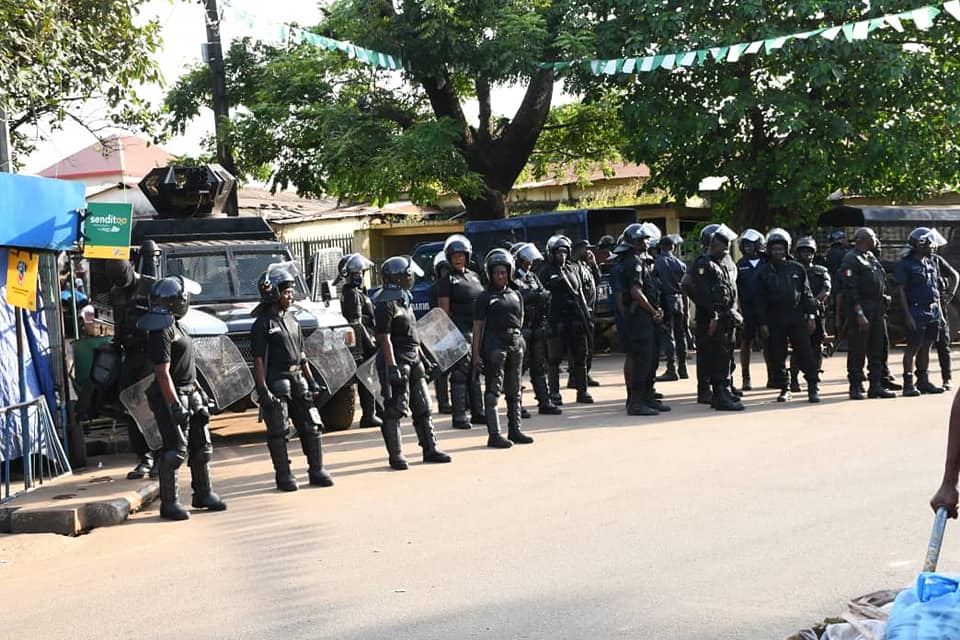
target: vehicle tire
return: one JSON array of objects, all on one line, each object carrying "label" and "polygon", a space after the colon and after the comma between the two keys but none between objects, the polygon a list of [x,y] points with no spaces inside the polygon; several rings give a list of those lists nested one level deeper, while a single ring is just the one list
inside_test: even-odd
[{"label": "vehicle tire", "polygon": [[354,389],[355,385],[351,382],[340,389],[320,410],[321,417],[324,425],[324,432],[330,432],[346,430],[350,428],[354,419],[356,400],[356,395]]}]

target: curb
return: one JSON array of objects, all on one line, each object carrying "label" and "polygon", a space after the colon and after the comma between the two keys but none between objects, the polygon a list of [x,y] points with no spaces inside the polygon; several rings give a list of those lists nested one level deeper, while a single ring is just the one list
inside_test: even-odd
[{"label": "curb", "polygon": [[95,528],[121,524],[133,513],[139,510],[157,498],[159,494],[159,484],[156,480],[141,484],[136,490],[126,492],[114,497],[83,503],[75,503],[61,507],[32,508],[10,507],[0,507],[0,533],[53,533],[71,536],[76,536]]}]

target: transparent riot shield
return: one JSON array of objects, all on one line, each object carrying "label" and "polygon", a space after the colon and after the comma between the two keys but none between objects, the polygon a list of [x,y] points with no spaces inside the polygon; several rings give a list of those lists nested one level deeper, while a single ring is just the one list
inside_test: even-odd
[{"label": "transparent riot shield", "polygon": [[373,356],[360,364],[357,368],[356,375],[358,382],[370,392],[379,406],[383,407],[383,400],[381,396],[381,388],[380,381],[376,365],[376,356]]},{"label": "transparent riot shield", "polygon": [[215,404],[214,411],[219,412],[249,395],[255,386],[252,374],[236,344],[225,335],[197,337],[193,339],[196,368],[205,388],[210,394]]},{"label": "transparent riot shield", "polygon": [[357,367],[352,354],[342,340],[330,330],[319,329],[309,336],[304,343],[304,351],[310,363],[319,374],[328,390],[329,395],[333,395],[351,380],[357,371]]},{"label": "transparent riot shield", "polygon": [[122,390],[119,395],[119,400],[142,433],[149,448],[155,451],[160,449],[162,445],[162,438],[153,412],[149,405],[147,397],[147,390],[155,381],[154,374],[150,374],[138,382]]},{"label": "transparent riot shield", "polygon": [[416,322],[422,346],[437,367],[442,371],[446,371],[468,354],[470,348],[463,335],[441,308],[434,308],[423,316]]}]

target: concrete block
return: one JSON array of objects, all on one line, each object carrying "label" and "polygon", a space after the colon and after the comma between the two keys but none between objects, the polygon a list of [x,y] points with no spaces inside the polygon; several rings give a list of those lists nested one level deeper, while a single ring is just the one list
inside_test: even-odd
[{"label": "concrete block", "polygon": [[19,507],[0,507],[0,533],[10,533],[10,530],[12,513],[16,511]]},{"label": "concrete block", "polygon": [[72,536],[78,535],[85,530],[82,504],[58,508],[36,509],[19,509],[12,514],[10,524],[10,533],[55,533]]},{"label": "concrete block", "polygon": [[83,506],[83,520],[86,529],[120,524],[126,520],[131,512],[131,501],[124,497],[89,503]]}]

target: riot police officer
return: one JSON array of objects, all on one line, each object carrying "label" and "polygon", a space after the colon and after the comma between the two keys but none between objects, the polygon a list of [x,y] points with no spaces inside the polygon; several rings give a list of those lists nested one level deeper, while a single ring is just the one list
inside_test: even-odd
[{"label": "riot police officer", "polygon": [[698,402],[702,402],[704,393],[703,387],[704,381],[708,386],[709,402],[712,408],[722,411],[742,411],[744,407],[731,392],[731,362],[735,328],[743,321],[735,306],[734,284],[729,272],[724,266],[724,258],[729,255],[730,246],[737,235],[724,224],[709,224],[701,232],[701,243],[705,252],[696,261],[682,282],[683,289],[696,306],[696,328],[698,383]]},{"label": "riot police officer", "polygon": [[[809,285],[817,307],[815,332],[810,335],[810,342],[816,368],[818,372],[822,372],[823,342],[825,335],[825,321],[827,314],[827,302],[830,297],[832,289],[832,280],[828,267],[814,262],[817,250],[816,241],[809,236],[798,239],[796,251],[799,261],[806,271]],[[798,377],[800,364],[791,358],[791,392],[800,392]]]},{"label": "riot police officer", "polygon": [[[356,328],[360,343],[362,359],[366,360],[376,355],[377,348],[374,336],[374,308],[363,282],[364,272],[374,265],[371,261],[359,253],[345,255],[338,267],[338,274],[334,284],[342,284],[341,299],[341,312],[348,322]],[[381,426],[382,422],[377,415],[376,401],[371,392],[361,384],[357,384],[357,390],[362,413],[359,425],[361,429]]]},{"label": "riot police officer", "polygon": [[628,415],[641,416],[654,416],[671,409],[656,397],[654,387],[656,371],[659,360],[659,342],[658,335],[663,322],[664,313],[660,307],[660,284],[655,272],[654,263],[648,252],[648,243],[660,241],[659,229],[649,223],[629,225],[624,231],[623,242],[631,247],[632,251],[624,256],[620,276],[624,281],[621,288],[624,292],[623,306],[628,337],[631,343],[630,354],[632,361],[630,404],[627,410]]},{"label": "riot police officer", "polygon": [[[444,247],[444,253],[451,268],[449,275],[437,282],[438,304],[448,315],[464,336],[468,344],[472,343],[473,318],[475,301],[483,290],[480,277],[468,267],[472,251],[472,244],[464,235],[455,234],[447,238]],[[469,429],[471,424],[482,424],[486,422],[483,409],[483,400],[478,373],[471,368],[472,358],[469,354],[456,364],[450,372],[452,416],[452,428]],[[467,419],[468,398],[472,416]]]},{"label": "riot police officer", "polygon": [[153,365],[155,377],[146,394],[162,438],[162,448],[159,452],[160,518],[185,521],[190,515],[179,502],[178,469],[186,459],[191,472],[193,494],[191,506],[214,511],[226,510],[226,504],[212,491],[209,468],[213,447],[208,427],[209,413],[205,395],[197,384],[193,344],[189,335],[177,323],[188,311],[191,293],[199,293],[199,284],[186,281],[178,275],[157,281],[151,288],[149,312],[139,319],[139,326],[148,333],[149,358]]},{"label": "riot police officer", "polygon": [[536,274],[537,267],[543,262],[543,255],[533,243],[519,243],[513,247],[515,265],[514,278],[514,286],[520,293],[523,299],[524,313],[522,332],[524,339],[523,371],[529,370],[531,383],[538,406],[538,413],[542,415],[559,415],[563,411],[551,402],[547,381],[547,317],[551,294],[543,285]]},{"label": "riot police officer", "polygon": [[685,298],[682,292],[680,284],[687,270],[686,266],[674,253],[676,246],[683,241],[678,235],[667,235],[662,237],[659,244],[660,250],[655,262],[656,273],[661,289],[661,305],[664,315],[663,325],[664,329],[664,354],[666,358],[666,370],[661,376],[657,377],[657,381],[672,381],[688,378],[686,362],[687,352],[685,319],[687,315]]},{"label": "riot police officer", "polygon": [[593,399],[587,390],[587,332],[590,325],[590,311],[584,296],[583,286],[578,273],[567,261],[573,245],[568,236],[556,235],[547,240],[548,261],[541,270],[540,277],[544,285],[551,293],[549,320],[550,337],[548,345],[550,401],[557,406],[562,405],[559,383],[560,366],[564,353],[569,351],[570,372],[577,390],[576,402],[581,403],[593,403]]},{"label": "riot police officer", "polygon": [[[575,268],[583,287],[583,295],[590,313],[589,325],[587,329],[587,387],[594,387],[599,386],[599,382],[591,376],[593,355],[595,350],[595,326],[593,321],[598,295],[598,290],[601,280],[601,274],[592,246],[587,239],[579,239],[574,241],[569,262]],[[568,383],[567,388],[576,388],[571,379]]]},{"label": "riot police officer", "polygon": [[829,234],[830,247],[823,258],[831,278],[837,278],[841,263],[846,253],[850,250],[849,243],[846,233],[842,230],[835,230]]},{"label": "riot police officer", "polygon": [[451,461],[451,457],[438,448],[432,418],[425,365],[420,352],[420,341],[410,291],[417,276],[423,276],[423,272],[410,256],[392,256],[381,265],[381,274],[384,285],[375,298],[375,330],[379,347],[377,362],[384,405],[384,420],[381,429],[388,455],[390,467],[396,470],[406,470],[408,465],[401,448],[400,419],[410,411],[425,463],[446,463]]},{"label": "riot police officer", "polygon": [[[431,309],[439,307],[439,302],[437,292],[438,283],[449,275],[451,269],[444,252],[440,251],[434,256],[433,267],[434,280],[427,289],[428,302]],[[438,414],[452,414],[452,408],[450,401],[450,378],[447,370],[437,374],[434,383],[438,405]]]},{"label": "riot police officer", "polygon": [[757,277],[766,260],[764,242],[764,236],[753,228],[745,230],[738,240],[742,256],[737,263],[738,273],[736,283],[739,296],[740,311],[743,317],[743,324],[740,330],[740,359],[742,382],[742,390],[747,391],[752,389],[750,370],[750,363],[754,340],[758,337],[759,326],[756,305]]},{"label": "riot police officer", "polygon": [[950,345],[952,337],[952,332],[949,322],[949,309],[960,284],[960,275],[943,257],[935,247],[932,257],[938,272],[938,281],[943,309],[939,335],[935,344],[937,351],[941,371],[942,387],[946,390],[952,389],[952,379]]},{"label": "riot police officer", "polygon": [[761,267],[757,277],[756,306],[757,319],[762,337],[768,341],[769,364],[774,383],[780,391],[777,402],[785,402],[791,399],[791,394],[786,364],[788,352],[788,341],[793,347],[793,357],[804,374],[808,385],[808,400],[812,403],[820,402],[819,391],[819,372],[815,365],[809,336],[816,330],[816,303],[811,292],[804,267],[790,257],[791,237],[784,229],[776,228],[767,233],[766,242],[769,260]]},{"label": "riot police officer", "polygon": [[[485,405],[488,433],[487,446],[493,448],[508,448],[515,444],[533,444],[533,438],[521,432],[521,373],[523,358],[523,336],[524,308],[522,295],[510,285],[515,262],[505,249],[492,249],[483,262],[489,285],[476,301],[472,349],[475,367],[482,371],[485,377]],[[508,439],[502,437],[497,404],[501,393],[505,395],[507,405]]]},{"label": "riot police officer", "polygon": [[333,486],[333,479],[323,466],[321,433],[322,425],[319,413],[313,403],[314,398],[322,389],[314,378],[304,352],[302,331],[295,317],[288,310],[292,303],[296,281],[292,272],[286,267],[272,265],[257,281],[262,301],[251,313],[256,319],[251,328],[251,346],[254,359],[254,377],[263,421],[267,430],[267,445],[275,472],[276,487],[282,491],[295,491],[299,488],[291,470],[287,450],[287,415],[291,419],[299,435],[302,450],[307,460],[309,484],[320,486]]},{"label": "riot police officer", "polygon": [[887,301],[885,272],[880,262],[873,252],[877,245],[876,235],[872,229],[864,227],[857,230],[854,235],[854,247],[843,258],[839,272],[842,298],[847,327],[849,346],[847,365],[850,399],[864,400],[863,379],[864,360],[867,361],[870,385],[867,394],[870,398],[892,398],[895,394],[884,388],[882,381],[884,374],[884,356],[886,349],[886,331],[884,318]]},{"label": "riot police officer", "polygon": [[623,369],[623,377],[626,395],[625,408],[629,408],[632,403],[633,371],[632,345],[626,320],[627,315],[625,301],[629,295],[628,281],[624,276],[624,269],[628,259],[633,253],[633,247],[625,241],[622,233],[617,240],[616,246],[612,249],[610,258],[608,259],[612,298],[614,302],[613,308],[615,325],[620,349],[625,355]]},{"label": "riot police officer", "polygon": [[[909,397],[917,396],[923,393],[944,393],[944,388],[933,385],[929,380],[928,371],[931,345],[937,341],[942,321],[943,308],[941,303],[937,269],[932,258],[933,248],[947,243],[942,235],[933,228],[919,227],[909,233],[907,252],[896,265],[895,280],[898,285],[898,293],[904,313],[907,345],[903,357],[904,376],[903,395]],[[913,374],[914,358],[916,362],[916,385]]]}]

